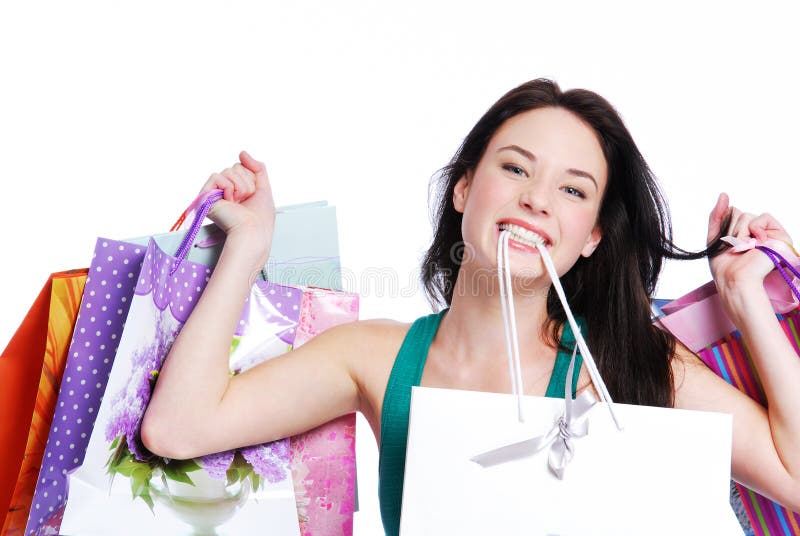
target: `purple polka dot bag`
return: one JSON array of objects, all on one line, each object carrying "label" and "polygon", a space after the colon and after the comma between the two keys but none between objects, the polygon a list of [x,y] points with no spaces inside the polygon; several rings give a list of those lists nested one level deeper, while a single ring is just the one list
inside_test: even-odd
[{"label": "purple polka dot bag", "polygon": [[99,238],[86,284],[69,352],[59,395],[26,528],[26,534],[57,534],[67,495],[67,474],[82,463],[99,405],[102,398],[131,301],[146,248],[130,243]]}]

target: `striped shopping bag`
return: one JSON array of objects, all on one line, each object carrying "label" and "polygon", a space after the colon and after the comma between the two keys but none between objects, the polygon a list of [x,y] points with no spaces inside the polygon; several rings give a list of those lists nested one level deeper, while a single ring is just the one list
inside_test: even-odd
[{"label": "striped shopping bag", "polygon": [[[762,405],[766,405],[766,398],[748,350],[737,330],[729,334],[701,349],[697,354],[715,373]],[[800,535],[800,514],[790,511],[785,508],[740,484],[735,483],[752,526],[755,535]],[[791,341],[796,352],[800,353],[800,337],[798,333],[800,326],[800,308],[786,314],[777,316],[787,337]]]},{"label": "striped shopping bag", "polygon": [[[749,351],[735,327],[725,314],[713,281],[678,299],[660,306],[663,315],[657,321],[660,326],[670,331],[720,377],[762,405],[766,405],[766,398]],[[775,250],[765,246],[756,246],[774,262],[777,269],[768,275],[764,284],[784,333],[800,356],[800,293],[797,288],[797,278],[800,274],[796,267],[800,260],[792,255],[793,263],[787,260]],[[756,536],[786,535],[800,536],[800,514],[789,510],[740,484],[734,483],[750,523],[752,531]]]}]

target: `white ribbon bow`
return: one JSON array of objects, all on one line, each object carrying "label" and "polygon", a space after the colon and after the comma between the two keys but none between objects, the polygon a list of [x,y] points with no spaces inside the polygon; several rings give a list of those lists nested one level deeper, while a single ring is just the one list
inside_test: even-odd
[{"label": "white ribbon bow", "polygon": [[573,400],[571,390],[571,379],[573,375],[576,351],[573,351],[565,383],[565,412],[556,419],[553,425],[546,434],[522,441],[497,448],[471,458],[475,462],[484,467],[488,467],[531,456],[549,447],[548,465],[551,470],[559,479],[563,479],[566,467],[574,457],[573,438],[579,438],[588,434],[588,423],[586,419],[590,410],[597,402],[591,392],[587,390]]}]

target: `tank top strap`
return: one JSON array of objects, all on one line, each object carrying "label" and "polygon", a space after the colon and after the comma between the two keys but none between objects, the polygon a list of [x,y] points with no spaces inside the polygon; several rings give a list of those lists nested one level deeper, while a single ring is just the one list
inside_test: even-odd
[{"label": "tank top strap", "polygon": [[[576,344],[576,339],[569,323],[565,321],[562,331],[561,339],[559,345],[550,380],[545,395],[546,397],[557,398],[564,398],[564,388],[574,345]],[[572,385],[572,397],[576,394],[578,381],[582,364],[582,356],[578,352],[573,372]],[[581,333],[586,337],[586,325],[585,320],[581,317],[576,317],[576,321],[580,327]]]},{"label": "tank top strap", "polygon": [[408,431],[411,394],[411,388],[420,384],[429,348],[442,318],[446,310],[417,319],[412,325],[406,335],[394,363],[386,388],[382,409],[379,466],[379,491],[381,515],[386,535],[395,535],[399,533],[399,528]]}]

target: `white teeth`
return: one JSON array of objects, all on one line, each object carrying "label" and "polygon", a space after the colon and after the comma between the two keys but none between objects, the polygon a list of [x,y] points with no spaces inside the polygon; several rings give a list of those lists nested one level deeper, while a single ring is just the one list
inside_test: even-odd
[{"label": "white teeth", "polygon": [[546,240],[536,233],[520,226],[507,223],[501,223],[499,227],[501,231],[506,230],[510,232],[514,240],[533,247],[545,244]]}]

